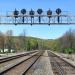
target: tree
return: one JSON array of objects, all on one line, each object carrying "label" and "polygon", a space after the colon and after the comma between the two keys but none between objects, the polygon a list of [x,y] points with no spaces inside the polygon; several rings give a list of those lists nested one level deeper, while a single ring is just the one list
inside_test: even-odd
[{"label": "tree", "polygon": [[20,43],[20,39],[18,38],[16,39],[15,40],[15,48],[16,52],[20,51],[21,50]]},{"label": "tree", "polygon": [[5,42],[5,37],[3,33],[1,31],[0,34],[0,47],[3,51],[4,54],[4,50]]},{"label": "tree", "polygon": [[30,51],[31,49],[31,44],[29,40],[27,42],[27,51]]},{"label": "tree", "polygon": [[13,31],[12,30],[8,30],[6,33],[6,46],[8,49],[9,54],[10,53],[12,48],[13,48],[13,39],[12,34],[13,36]]},{"label": "tree", "polygon": [[71,49],[71,52],[73,48],[74,50],[75,46],[75,40],[74,42],[75,38],[75,34],[72,29],[70,29],[59,39],[60,41],[61,48],[63,53],[65,48],[66,49],[68,53]]},{"label": "tree", "polygon": [[30,39],[32,48],[34,50],[38,49],[38,41],[34,39],[32,39],[31,41]]},{"label": "tree", "polygon": [[21,49],[26,50],[26,33],[24,29],[23,31],[20,35],[19,37],[20,43],[20,45]]}]

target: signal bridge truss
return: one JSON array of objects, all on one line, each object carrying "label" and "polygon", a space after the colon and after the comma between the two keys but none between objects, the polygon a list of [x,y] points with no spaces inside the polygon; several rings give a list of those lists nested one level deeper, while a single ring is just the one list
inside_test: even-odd
[{"label": "signal bridge truss", "polygon": [[[51,16],[50,14],[48,15],[46,11],[43,11],[42,14],[38,14],[36,10],[34,15],[33,13],[32,15],[28,13],[30,12],[28,11],[27,10],[26,14],[21,14],[23,13],[16,14],[18,15],[13,14],[14,10],[13,12],[9,12],[6,14],[0,15],[0,25],[72,25],[73,24],[74,26],[75,22],[75,16],[67,13],[68,12],[63,12],[60,14],[56,14],[56,12],[52,12]],[[16,11],[16,10],[15,9],[15,11]]]}]

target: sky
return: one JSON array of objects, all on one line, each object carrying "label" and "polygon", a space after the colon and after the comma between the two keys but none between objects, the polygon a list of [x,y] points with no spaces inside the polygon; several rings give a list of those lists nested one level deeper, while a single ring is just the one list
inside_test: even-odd
[{"label": "sky", "polygon": [[[47,11],[49,8],[54,11],[58,8],[61,8],[63,12],[64,11],[68,11],[73,13],[74,15],[75,11],[75,3],[74,5],[75,1],[75,0],[0,0],[0,11],[1,13],[5,13],[9,11],[13,11],[16,7],[16,9],[20,10],[24,8],[28,11],[32,9],[31,8],[35,10],[35,11],[39,8],[41,8],[45,11]],[[73,25],[61,25],[63,26],[59,25],[61,26],[57,25],[56,26],[54,25],[49,26],[47,25],[41,25],[43,26],[37,25],[32,26],[28,25],[16,25],[18,26],[12,25],[5,25],[7,26],[3,25],[0,25],[0,31],[4,32],[4,33],[8,30],[13,30],[13,35],[17,36],[21,34],[23,31],[24,29],[26,32],[26,36],[30,36],[35,37],[46,39],[56,39],[60,37],[67,31],[71,28],[71,29],[75,29],[75,26]]]}]

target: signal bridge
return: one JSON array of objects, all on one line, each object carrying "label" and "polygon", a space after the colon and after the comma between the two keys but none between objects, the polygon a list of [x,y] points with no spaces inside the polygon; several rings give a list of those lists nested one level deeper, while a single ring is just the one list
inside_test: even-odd
[{"label": "signal bridge", "polygon": [[9,12],[8,13],[4,15],[0,15],[0,25],[72,25],[73,24],[74,26],[75,22],[75,16],[70,14],[67,12],[60,11],[62,10],[59,8],[58,9],[57,8],[55,12],[50,10],[50,8],[48,11],[44,11],[41,9],[36,10],[38,11],[34,11],[31,9],[30,11],[26,11],[26,9],[21,9],[23,10],[19,11],[17,9],[13,10],[15,11]]}]

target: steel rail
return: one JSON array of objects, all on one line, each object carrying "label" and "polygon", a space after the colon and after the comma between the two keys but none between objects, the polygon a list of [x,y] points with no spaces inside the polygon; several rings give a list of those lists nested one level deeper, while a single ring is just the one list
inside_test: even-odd
[{"label": "steel rail", "polygon": [[[56,74],[56,71],[58,75],[67,75],[67,70],[64,69],[67,66],[67,69],[73,68],[71,69],[70,71],[72,70],[72,71],[74,71],[74,74],[72,73],[72,75],[75,75],[75,70],[72,70],[72,69],[75,69],[75,67],[71,64],[70,63],[62,59],[63,59],[56,55],[57,55],[51,52],[48,53],[50,57],[50,60],[51,60],[51,65],[52,65],[52,67],[54,67],[55,69],[53,70],[55,75]],[[62,65],[62,64],[66,64],[66,65]],[[58,59],[55,58],[58,58]],[[58,59],[60,59],[58,60]],[[59,60],[61,60],[59,61]],[[55,71],[55,70],[57,70]],[[68,66],[67,65],[68,65]],[[63,67],[64,67],[64,68]],[[70,75],[71,75],[71,74]]]},{"label": "steel rail", "polygon": [[37,54],[32,55],[26,59],[20,62],[19,62],[16,64],[12,66],[7,69],[6,69],[1,72],[0,71],[0,75],[3,75],[12,69],[21,64],[24,62],[25,62],[30,59],[36,56],[37,56],[36,60],[28,67],[26,71],[24,71],[24,73],[22,74],[24,74],[28,71],[29,67],[33,65],[37,60],[39,57],[40,56],[42,55],[39,55],[39,52],[35,53]]},{"label": "steel rail", "polygon": [[0,59],[0,64],[5,62],[13,60],[27,55],[37,52],[38,51],[34,51],[26,53],[13,56],[7,57]]}]

